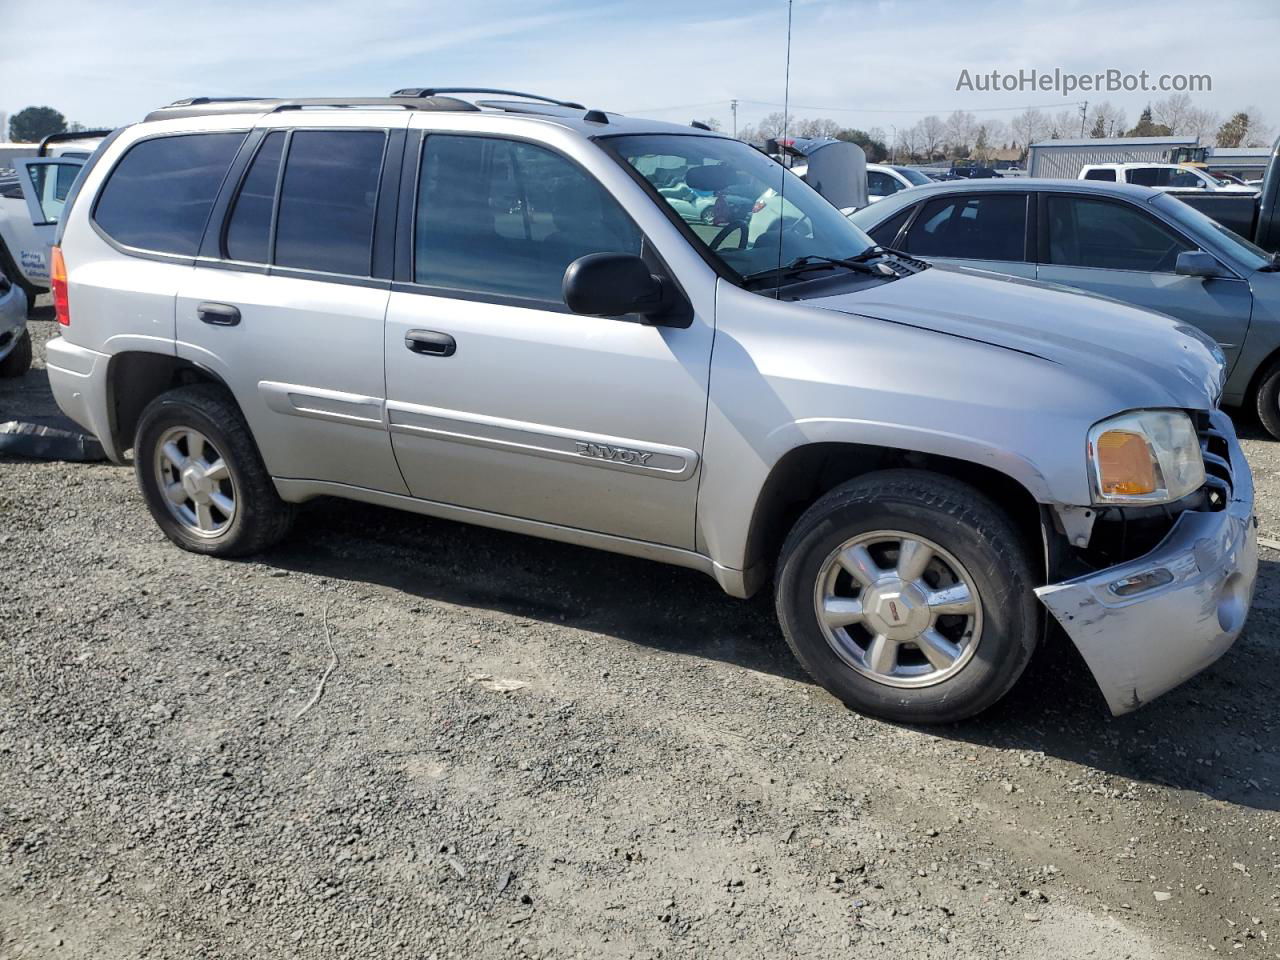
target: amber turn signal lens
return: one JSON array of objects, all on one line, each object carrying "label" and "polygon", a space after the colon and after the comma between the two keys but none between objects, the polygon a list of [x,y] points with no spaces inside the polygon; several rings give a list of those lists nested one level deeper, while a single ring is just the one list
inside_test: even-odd
[{"label": "amber turn signal lens", "polygon": [[1156,470],[1146,439],[1140,434],[1124,430],[1108,430],[1096,439],[1096,455],[1101,493],[1108,495],[1142,495],[1155,492],[1159,486]]}]

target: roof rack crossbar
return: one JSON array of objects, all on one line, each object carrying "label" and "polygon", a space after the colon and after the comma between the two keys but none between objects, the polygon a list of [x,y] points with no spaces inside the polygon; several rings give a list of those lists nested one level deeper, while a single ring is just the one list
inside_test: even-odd
[{"label": "roof rack crossbar", "polygon": [[466,101],[450,97],[438,97],[428,95],[421,97],[332,98],[301,98],[282,101],[273,106],[269,112],[278,112],[310,108],[397,107],[408,110],[428,109],[433,110],[479,111],[478,107]]},{"label": "roof rack crossbar", "polygon": [[442,94],[472,93],[476,94],[513,96],[575,109],[587,109],[580,103],[556,99],[524,92],[495,88],[473,87],[412,87],[394,91],[392,97],[421,98],[433,97]]}]

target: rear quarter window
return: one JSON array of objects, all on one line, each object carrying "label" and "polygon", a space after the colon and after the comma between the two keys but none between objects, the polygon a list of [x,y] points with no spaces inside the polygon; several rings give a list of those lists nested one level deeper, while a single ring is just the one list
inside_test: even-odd
[{"label": "rear quarter window", "polygon": [[93,214],[94,223],[109,237],[120,244],[142,250],[188,256],[195,255],[221,182],[246,135],[244,132],[173,135],[143,140],[130,147],[110,174],[98,197]]}]

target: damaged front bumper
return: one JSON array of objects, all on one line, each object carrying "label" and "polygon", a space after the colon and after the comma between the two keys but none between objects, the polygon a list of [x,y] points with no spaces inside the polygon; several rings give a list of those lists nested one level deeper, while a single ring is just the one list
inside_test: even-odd
[{"label": "damaged front bumper", "polygon": [[1132,711],[1209,666],[1230,647],[1242,631],[1253,594],[1258,564],[1252,476],[1229,419],[1219,410],[1211,414],[1211,435],[1225,441],[1228,451],[1227,503],[1222,510],[1182,512],[1159,545],[1138,559],[1064,582],[1039,588],[1036,592],[1078,648],[1101,689],[1113,715]]}]

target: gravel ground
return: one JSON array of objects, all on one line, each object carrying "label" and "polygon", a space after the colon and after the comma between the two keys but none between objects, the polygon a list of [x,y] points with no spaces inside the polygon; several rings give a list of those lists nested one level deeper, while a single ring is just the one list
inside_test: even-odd
[{"label": "gravel ground", "polygon": [[[0,460],[0,567],[9,589],[0,605],[0,957],[707,957],[1118,958],[1280,955],[1280,757],[1275,744],[1280,553],[1265,548],[1260,592],[1245,636],[1216,667],[1133,715],[1113,720],[1066,643],[1045,651],[1007,700],[973,723],[939,730],[895,726],[851,714],[797,670],[773,621],[769,598],[735,602],[694,572],[334,500],[311,504],[287,543],[251,563],[201,559],[170,546],[146,514],[129,468]],[[1249,427],[1246,447],[1259,480],[1262,537],[1280,539],[1280,447]],[[24,379],[0,384],[0,419],[56,417],[41,362]],[[54,325],[41,319],[32,328],[42,342]],[[322,697],[307,708],[330,666]]]}]

